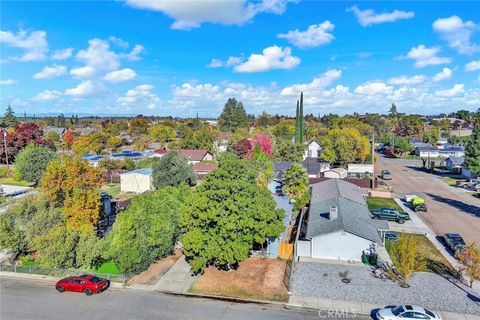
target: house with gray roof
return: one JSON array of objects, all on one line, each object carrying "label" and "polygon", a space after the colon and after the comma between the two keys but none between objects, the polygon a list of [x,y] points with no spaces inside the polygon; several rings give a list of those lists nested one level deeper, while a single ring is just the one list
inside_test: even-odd
[{"label": "house with gray roof", "polygon": [[378,220],[372,220],[365,199],[366,195],[364,191],[354,184],[338,179],[330,179],[312,185],[310,204],[302,225],[300,239],[297,243],[297,256],[302,257],[348,261],[360,261],[363,251],[368,250],[373,246],[384,245],[379,231],[388,230],[388,225],[386,221]]}]

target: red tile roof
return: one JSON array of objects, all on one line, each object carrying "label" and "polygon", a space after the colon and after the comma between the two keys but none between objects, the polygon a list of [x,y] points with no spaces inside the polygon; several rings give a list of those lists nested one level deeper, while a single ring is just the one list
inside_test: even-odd
[{"label": "red tile roof", "polygon": [[218,164],[214,163],[195,163],[193,167],[194,172],[204,171],[209,172],[217,168],[218,166]]},{"label": "red tile roof", "polygon": [[207,150],[198,150],[182,149],[178,150],[178,151],[180,155],[192,161],[199,161],[203,160],[207,153],[209,153],[209,151]]}]

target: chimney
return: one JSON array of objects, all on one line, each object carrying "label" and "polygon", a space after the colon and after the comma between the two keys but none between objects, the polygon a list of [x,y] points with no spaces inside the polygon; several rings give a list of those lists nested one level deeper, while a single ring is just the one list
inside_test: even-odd
[{"label": "chimney", "polygon": [[329,220],[333,220],[337,219],[338,215],[338,211],[337,206],[332,206],[330,207],[329,216]]}]

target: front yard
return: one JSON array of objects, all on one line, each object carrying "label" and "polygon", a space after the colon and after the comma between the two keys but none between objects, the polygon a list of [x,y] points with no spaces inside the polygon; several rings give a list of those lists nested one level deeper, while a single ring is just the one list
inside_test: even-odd
[{"label": "front yard", "polygon": [[464,182],[467,180],[463,178],[455,178],[449,177],[445,177],[440,179],[441,180],[451,186],[456,186],[457,182],[462,181],[460,182]]},{"label": "front yard", "polygon": [[229,272],[221,271],[213,267],[206,269],[203,275],[199,277],[189,290],[193,293],[216,295],[263,300],[288,301],[288,293],[283,281],[286,261],[278,259],[269,259],[253,257],[241,263],[238,269]]},{"label": "front yard", "polygon": [[[414,237],[416,237],[418,245],[418,252],[417,259],[424,259],[426,263],[424,269],[420,271],[439,273],[454,273],[455,270],[445,257],[441,253],[432,243],[426,236],[418,234],[413,234]],[[386,240],[386,249],[390,256],[395,266],[396,264],[395,257],[392,253],[396,242],[390,240]]]},{"label": "front yard", "polygon": [[399,212],[403,212],[403,209],[396,203],[394,199],[390,198],[371,197],[367,197],[367,205],[369,210],[375,210],[385,208],[392,208],[398,210]]}]

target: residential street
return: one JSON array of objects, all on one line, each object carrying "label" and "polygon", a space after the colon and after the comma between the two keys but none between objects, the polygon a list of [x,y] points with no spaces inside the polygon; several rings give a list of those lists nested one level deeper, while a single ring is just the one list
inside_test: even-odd
[{"label": "residential street", "polygon": [[[325,312],[320,316],[315,312],[306,313],[285,309],[279,306],[263,306],[255,304],[232,303],[206,299],[180,297],[168,295],[123,289],[109,289],[101,294],[88,297],[78,293],[57,293],[49,282],[35,282],[1,278],[0,283],[1,298],[0,311],[0,319],[5,320],[16,319],[88,319],[92,320],[99,319],[131,320],[146,319],[245,319],[335,319],[331,317],[327,317]],[[370,317],[355,316],[358,320],[370,319]]]},{"label": "residential street", "polygon": [[384,182],[393,187],[394,192],[401,196],[408,194],[416,194],[426,199],[428,208],[428,212],[422,212],[420,215],[438,236],[448,232],[456,232],[461,234],[467,242],[475,242],[480,243],[480,201],[467,194],[461,190],[456,191],[438,179],[436,175],[426,173],[418,169],[421,165],[421,161],[386,158],[379,154],[379,162],[376,169],[378,175],[382,169],[389,169],[392,175],[392,180]]}]

